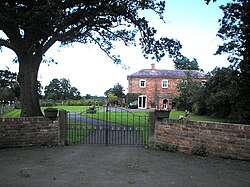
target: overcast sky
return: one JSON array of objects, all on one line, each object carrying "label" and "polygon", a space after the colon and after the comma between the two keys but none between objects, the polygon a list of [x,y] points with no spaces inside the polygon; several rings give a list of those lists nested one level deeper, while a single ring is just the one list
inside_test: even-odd
[{"label": "overcast sky", "polygon": [[[53,57],[59,64],[41,64],[39,71],[38,79],[45,88],[53,78],[65,78],[70,80],[72,86],[76,87],[80,91],[82,96],[88,94],[102,96],[106,90],[112,87],[117,83],[121,84],[125,89],[127,93],[127,75],[133,74],[141,69],[150,69],[151,63],[155,63],[157,69],[174,69],[172,60],[166,57],[159,62],[144,59],[144,58],[139,48],[131,47],[126,47],[120,44],[116,46],[115,53],[121,55],[122,63],[131,68],[126,70],[120,66],[115,64],[96,46],[92,44],[86,45],[76,43],[71,46],[64,48],[59,48],[59,44],[55,44],[46,54],[47,58]],[[154,26],[158,31],[158,36],[165,36],[177,39],[182,43],[182,54],[190,59],[196,58],[200,67],[206,72],[213,70],[216,67],[229,66],[229,62],[226,60],[227,56],[214,56],[217,46],[223,42],[216,36],[219,26],[218,20],[224,16],[218,6],[229,2],[229,0],[218,0],[219,2],[206,5],[203,0],[166,0],[166,10],[164,15],[165,23],[162,22],[156,15],[151,12],[144,12],[143,14],[150,22],[150,26]],[[4,47],[0,55],[0,69],[10,68],[10,71],[18,72],[18,64],[13,64],[12,61],[16,56],[14,52]]]}]

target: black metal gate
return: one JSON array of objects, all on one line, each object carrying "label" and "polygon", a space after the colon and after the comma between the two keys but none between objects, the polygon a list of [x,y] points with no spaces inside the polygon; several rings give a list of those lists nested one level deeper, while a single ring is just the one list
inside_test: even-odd
[{"label": "black metal gate", "polygon": [[149,124],[148,119],[148,113],[142,110],[129,110],[121,108],[111,107],[98,107],[91,111],[85,111],[77,113],[69,113],[67,121],[67,144],[79,143],[96,144],[103,144],[107,145],[111,144],[124,145],[146,145],[148,141]]}]

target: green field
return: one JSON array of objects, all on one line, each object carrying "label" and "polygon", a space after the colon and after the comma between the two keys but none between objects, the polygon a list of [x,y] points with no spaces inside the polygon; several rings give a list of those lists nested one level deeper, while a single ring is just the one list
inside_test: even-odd
[{"label": "green field", "polygon": [[[190,113],[190,120],[197,121],[204,121],[219,122],[223,122],[227,120],[223,119],[209,116],[201,116]],[[87,106],[55,106],[55,108],[62,109],[72,113],[76,112],[80,112],[85,111],[90,107]],[[15,109],[7,113],[0,115],[0,117],[20,117],[20,113],[21,113],[20,109]],[[186,112],[182,111],[171,111],[170,115],[170,119],[178,119],[180,115],[184,116]],[[114,116],[115,114],[109,111],[110,119],[112,119],[112,122],[118,122],[121,117],[119,116],[122,115],[124,114],[119,114],[119,112],[116,112],[116,116]],[[95,117],[101,119],[105,118],[103,117],[105,116],[101,116],[105,113],[98,112],[97,114],[93,114],[94,116]],[[143,115],[147,115],[147,112],[142,112],[138,113],[134,113],[134,115],[138,115],[139,116]],[[124,124],[124,123],[126,124],[128,122],[123,120],[121,123]],[[48,107],[41,107],[42,112],[43,110]],[[129,124],[131,121],[129,118],[128,120]],[[101,109],[102,109],[102,107],[98,108]],[[88,114],[88,115],[92,115],[92,114]]]},{"label": "green field", "polygon": [[88,125],[84,123],[78,124],[78,122],[73,119],[69,119],[69,122],[70,126],[68,126],[67,133],[67,144],[78,143],[76,142],[81,142],[92,133],[93,129],[93,126],[88,126]]}]

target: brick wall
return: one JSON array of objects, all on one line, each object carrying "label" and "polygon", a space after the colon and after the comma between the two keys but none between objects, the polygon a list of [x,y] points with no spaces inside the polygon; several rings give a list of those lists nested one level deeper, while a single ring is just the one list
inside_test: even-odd
[{"label": "brick wall", "polygon": [[58,145],[59,143],[59,121],[57,120],[54,121],[48,118],[42,117],[34,117],[32,118],[0,118],[0,148],[11,147],[33,146],[46,145]]},{"label": "brick wall", "polygon": [[[178,93],[177,86],[181,79],[165,78],[130,78],[128,81],[128,92],[131,93],[140,93],[144,94],[153,99],[155,98],[157,94],[163,94],[170,93],[176,96]],[[145,88],[141,88],[139,87],[139,83],[141,79],[145,80],[146,82],[146,86]],[[162,88],[162,80],[168,80],[168,88]]]},{"label": "brick wall", "polygon": [[183,121],[175,120],[171,119],[167,119],[165,122],[161,121],[156,121],[155,128],[155,143],[160,146],[165,144],[172,145],[177,145],[180,152],[191,153],[193,148],[199,146],[203,145],[207,150],[209,155],[222,157],[226,158],[230,158],[250,161],[250,125],[233,124],[221,123],[205,122]]}]

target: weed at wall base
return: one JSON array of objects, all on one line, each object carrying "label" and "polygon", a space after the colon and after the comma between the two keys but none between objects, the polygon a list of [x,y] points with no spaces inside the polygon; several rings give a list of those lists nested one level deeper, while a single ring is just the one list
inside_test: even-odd
[{"label": "weed at wall base", "polygon": [[179,148],[179,146],[175,144],[171,144],[165,143],[167,144],[158,145],[159,148],[164,151],[173,152],[178,152]]},{"label": "weed at wall base", "polygon": [[203,145],[197,145],[193,147],[191,153],[194,155],[203,156],[204,157],[208,156],[208,152],[206,147]]}]

